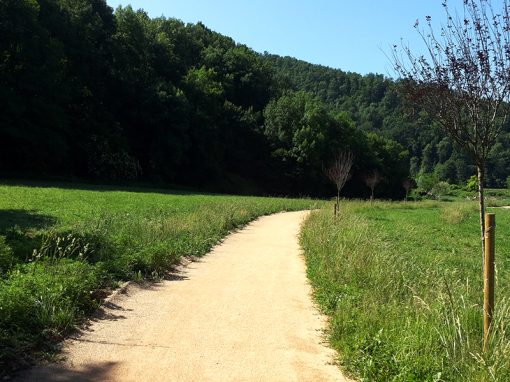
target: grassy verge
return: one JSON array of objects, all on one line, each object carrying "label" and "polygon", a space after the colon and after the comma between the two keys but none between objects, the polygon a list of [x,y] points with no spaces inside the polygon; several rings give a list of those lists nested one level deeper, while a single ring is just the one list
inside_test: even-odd
[{"label": "grassy verge", "polygon": [[338,219],[333,219],[329,208],[313,214],[304,226],[301,238],[307,261],[309,276],[314,286],[316,300],[330,317],[330,340],[341,356],[341,362],[346,370],[363,381],[510,381],[510,307],[508,298],[510,290],[510,244],[506,234],[510,228],[510,211],[497,209],[497,269],[496,316],[489,352],[482,353],[482,292],[481,259],[476,202],[369,203],[361,202],[345,202]]},{"label": "grassy verge", "polygon": [[201,256],[230,231],[262,215],[285,210],[296,210],[317,207],[317,202],[301,199],[265,198],[191,194],[175,194],[158,191],[129,190],[117,191],[106,188],[75,185],[41,185],[19,186],[0,184],[0,374],[29,361],[34,352],[46,352],[51,350],[59,340],[96,307],[102,296],[101,291],[123,280],[160,277],[183,256]]}]

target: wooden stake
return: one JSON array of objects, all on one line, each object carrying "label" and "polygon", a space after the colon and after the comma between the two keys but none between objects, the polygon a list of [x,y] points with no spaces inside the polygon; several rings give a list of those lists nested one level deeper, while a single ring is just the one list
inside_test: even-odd
[{"label": "wooden stake", "polygon": [[484,269],[484,341],[483,346],[485,352],[488,348],[489,333],[493,316],[494,306],[494,273],[495,243],[495,228],[496,222],[494,213],[487,213],[485,216],[485,229],[484,240],[485,244]]},{"label": "wooden stake", "polygon": [[336,218],[337,215],[338,205],[336,202],[334,205],[334,217]]}]

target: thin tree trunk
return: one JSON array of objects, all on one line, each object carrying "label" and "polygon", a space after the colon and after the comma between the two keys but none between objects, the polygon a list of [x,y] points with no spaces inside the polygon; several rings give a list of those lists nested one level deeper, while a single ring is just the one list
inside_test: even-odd
[{"label": "thin tree trunk", "polygon": [[485,245],[484,239],[485,229],[485,210],[484,189],[484,185],[485,171],[484,164],[477,165],[478,189],[479,202],[480,224],[481,233],[482,253],[482,271],[484,266],[484,261],[485,251],[484,253]]},{"label": "thin tree trunk", "polygon": [[339,197],[340,193],[340,188],[337,188],[337,196],[336,200],[337,206],[337,212],[339,212],[339,203],[340,195]]},{"label": "thin tree trunk", "polygon": [[371,194],[370,201],[372,202],[374,198],[374,188],[371,189]]}]

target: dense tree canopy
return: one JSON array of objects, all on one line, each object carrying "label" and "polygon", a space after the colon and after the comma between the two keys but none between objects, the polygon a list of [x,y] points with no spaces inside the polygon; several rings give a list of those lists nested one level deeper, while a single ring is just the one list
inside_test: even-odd
[{"label": "dense tree canopy", "polygon": [[[401,197],[404,193],[401,183],[410,175],[431,172],[450,182],[464,182],[473,173],[465,156],[435,128],[424,112],[408,107],[400,97],[395,83],[380,75],[362,76],[307,63],[291,58],[259,54],[227,37],[212,31],[202,24],[185,24],[179,20],[161,17],[152,19],[143,11],[125,7],[113,11],[104,0],[5,0],[0,3],[0,102],[0,175],[5,176],[59,176],[108,181],[136,181],[189,186],[218,191],[264,193],[328,195],[334,192],[323,172],[340,150],[350,149],[354,155],[353,177],[344,190],[349,195],[368,196],[363,176],[375,170],[385,176],[377,194],[386,197]],[[504,185],[510,163],[510,133],[508,129],[493,149],[494,153],[487,165],[491,170],[487,180],[490,185]]]},{"label": "dense tree canopy", "polygon": [[[415,106],[408,105],[401,95],[399,84],[381,75],[371,74],[364,76],[354,73],[347,73],[334,69],[318,65],[313,65],[293,58],[264,54],[263,59],[271,64],[275,71],[275,77],[281,86],[289,89],[306,91],[314,95],[335,112],[343,112],[360,129],[365,132],[372,132],[399,143],[409,151],[409,170],[415,179],[423,174],[433,174],[437,179],[452,183],[465,184],[467,179],[476,173],[476,169],[470,157],[447,138],[444,132],[433,123],[429,115]],[[510,125],[507,125],[492,150],[487,162],[487,186],[504,188],[510,167],[510,143],[508,139]]]}]

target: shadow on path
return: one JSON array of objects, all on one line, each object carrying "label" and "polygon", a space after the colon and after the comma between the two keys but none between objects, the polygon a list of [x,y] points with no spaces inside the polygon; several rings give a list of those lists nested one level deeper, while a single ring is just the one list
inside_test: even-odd
[{"label": "shadow on path", "polygon": [[31,372],[27,372],[20,374],[19,378],[15,378],[16,381],[50,382],[72,382],[101,381],[108,381],[110,373],[115,369],[117,362],[103,362],[101,363],[97,363],[84,365],[80,370],[70,370],[60,365],[47,365],[34,368]]}]

